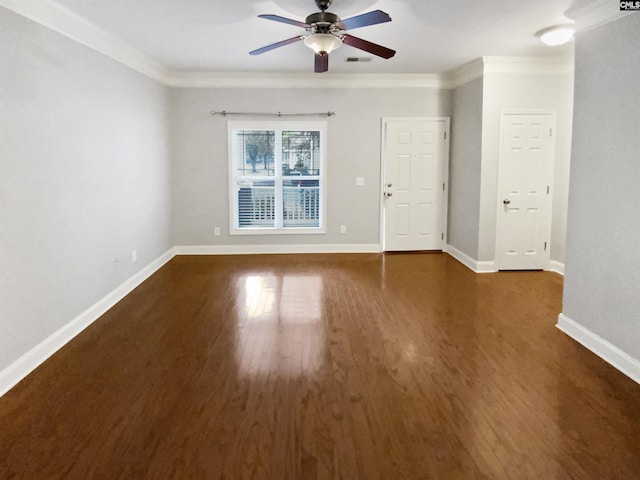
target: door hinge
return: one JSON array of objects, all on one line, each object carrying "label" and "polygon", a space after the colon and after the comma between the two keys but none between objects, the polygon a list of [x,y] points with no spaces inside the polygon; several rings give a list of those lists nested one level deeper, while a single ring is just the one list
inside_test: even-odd
[{"label": "door hinge", "polygon": [[441,236],[441,239],[444,240],[444,234],[442,232]]},{"label": "door hinge", "polygon": [[444,140],[448,139],[447,138],[447,133],[445,130],[444,135]]},{"label": "door hinge", "polygon": [[544,245],[544,249],[546,252],[547,248],[547,243],[545,240]]},{"label": "door hinge", "polygon": [[547,195],[549,195],[550,191],[550,186],[547,186],[546,191]]},{"label": "door hinge", "polygon": [[445,183],[443,183],[443,191],[445,191]]},{"label": "door hinge", "polygon": [[554,129],[550,128],[550,137],[554,136],[553,135],[553,130]]}]

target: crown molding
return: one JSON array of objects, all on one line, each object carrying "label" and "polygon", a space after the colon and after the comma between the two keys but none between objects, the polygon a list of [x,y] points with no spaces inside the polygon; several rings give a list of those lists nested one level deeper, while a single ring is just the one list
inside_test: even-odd
[{"label": "crown molding", "polygon": [[248,72],[244,73],[202,72],[183,72],[173,71],[167,79],[167,84],[172,87],[183,88],[328,88],[406,88],[439,89],[446,88],[447,83],[443,75],[431,74],[335,74],[330,72],[321,74],[311,73],[260,73]]},{"label": "crown molding", "polygon": [[562,75],[570,73],[574,71],[574,59],[572,55],[569,57],[483,57],[484,69],[484,73],[509,74],[544,75]]},{"label": "crown molding", "polygon": [[72,11],[49,0],[0,0],[0,5],[12,11],[67,37],[131,68],[159,82],[166,83],[169,70],[161,64],[117,38],[107,33],[91,22],[81,17]]},{"label": "crown molding", "polygon": [[588,4],[570,9],[564,14],[575,22],[576,30],[578,34],[616,20],[633,12],[619,10],[619,2],[612,0],[595,0]]},{"label": "crown molding", "polygon": [[564,75],[574,71],[574,60],[573,56],[569,57],[492,57],[486,56],[472,61],[461,66],[449,72],[446,77],[449,88],[456,88],[478,78],[480,78],[487,74],[507,74],[553,76],[554,75]]}]

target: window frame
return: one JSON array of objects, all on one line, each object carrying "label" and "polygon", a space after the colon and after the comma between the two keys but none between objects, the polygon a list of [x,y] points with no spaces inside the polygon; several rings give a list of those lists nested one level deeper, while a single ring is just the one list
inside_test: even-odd
[{"label": "window frame", "polygon": [[[290,121],[276,121],[234,120],[227,123],[228,156],[229,226],[230,235],[303,235],[326,234],[326,214],[327,144],[326,140],[327,122],[302,120]],[[237,166],[234,162],[233,132],[239,130],[275,131],[274,160],[274,176],[251,176],[253,181],[274,181],[276,211],[275,226],[263,226],[239,227],[240,220],[237,189],[239,179],[248,177],[237,174]],[[283,181],[300,179],[300,176],[284,176],[282,170],[282,131],[318,131],[320,135],[320,175],[309,175],[313,180],[318,179],[319,195],[319,227],[283,227],[283,204],[282,200],[284,190]]]}]

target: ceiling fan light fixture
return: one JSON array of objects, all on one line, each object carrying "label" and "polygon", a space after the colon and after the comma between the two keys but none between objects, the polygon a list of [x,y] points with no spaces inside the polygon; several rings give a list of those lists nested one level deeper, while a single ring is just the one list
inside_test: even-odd
[{"label": "ceiling fan light fixture", "polygon": [[542,42],[550,46],[555,46],[562,45],[568,42],[573,38],[575,31],[574,25],[568,24],[564,24],[562,25],[558,25],[546,28],[536,33]]},{"label": "ceiling fan light fixture", "polygon": [[393,50],[346,33],[347,30],[385,23],[392,20],[388,13],[381,10],[375,10],[341,20],[337,15],[326,11],[333,0],[316,0],[316,4],[321,11],[307,16],[304,22],[272,14],[262,14],[257,17],[304,28],[308,34],[300,35],[250,51],[249,55],[259,55],[287,45],[303,41],[306,46],[314,51],[314,73],[321,73],[328,72],[329,54],[343,44],[377,56],[387,60],[397,53]]},{"label": "ceiling fan light fixture", "polygon": [[342,42],[340,38],[334,35],[330,34],[317,33],[307,36],[304,40],[304,44],[311,49],[317,54],[323,53],[324,54],[328,54],[342,45]]}]

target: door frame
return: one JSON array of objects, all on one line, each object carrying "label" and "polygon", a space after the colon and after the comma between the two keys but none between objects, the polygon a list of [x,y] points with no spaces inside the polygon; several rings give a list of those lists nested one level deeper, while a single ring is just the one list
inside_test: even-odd
[{"label": "door frame", "polygon": [[502,129],[504,115],[550,115],[553,132],[552,139],[552,158],[549,175],[549,183],[550,189],[549,196],[549,217],[547,230],[548,244],[548,248],[545,254],[545,262],[541,269],[548,270],[550,261],[552,228],[553,220],[553,206],[555,173],[557,138],[557,110],[552,108],[545,109],[535,108],[504,108],[500,110],[498,155],[496,183],[496,214],[495,251],[494,259],[495,265],[495,271],[500,271],[500,266],[498,261],[499,231],[498,227],[499,221],[500,209],[502,208],[500,184],[500,168],[503,160],[502,156],[503,128]]},{"label": "door frame", "polygon": [[428,121],[443,122],[446,136],[442,162],[443,181],[444,185],[442,208],[442,251],[445,252],[448,244],[448,212],[450,145],[451,136],[450,129],[450,117],[446,116],[408,116],[404,117],[381,117],[381,164],[379,184],[380,233],[380,239],[381,251],[386,251],[385,238],[385,220],[384,183],[386,176],[387,154],[387,124],[390,122],[413,122]]}]

